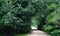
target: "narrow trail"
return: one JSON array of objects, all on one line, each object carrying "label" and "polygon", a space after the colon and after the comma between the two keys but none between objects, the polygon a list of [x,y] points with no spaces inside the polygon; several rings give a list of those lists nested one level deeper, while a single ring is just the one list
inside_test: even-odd
[{"label": "narrow trail", "polygon": [[[32,30],[32,32],[27,35],[30,36],[51,36],[49,35],[48,34],[48,33],[38,30]],[[36,28],[35,27],[35,29],[36,29]]]}]

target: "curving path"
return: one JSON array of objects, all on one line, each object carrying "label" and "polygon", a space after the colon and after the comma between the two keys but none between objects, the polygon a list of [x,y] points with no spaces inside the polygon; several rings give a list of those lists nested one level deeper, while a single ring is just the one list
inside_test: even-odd
[{"label": "curving path", "polygon": [[39,30],[35,30],[36,28],[33,30],[32,31],[32,32],[27,35],[30,36],[51,36],[49,35],[45,32]]}]

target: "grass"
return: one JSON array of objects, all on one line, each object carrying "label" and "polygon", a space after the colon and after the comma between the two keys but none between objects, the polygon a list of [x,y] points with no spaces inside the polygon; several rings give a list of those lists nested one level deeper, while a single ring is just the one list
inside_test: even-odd
[{"label": "grass", "polygon": [[[14,36],[27,36],[27,34],[14,34]],[[4,36],[5,35],[0,33],[0,36]]]},{"label": "grass", "polygon": [[27,34],[16,34],[13,36],[27,36]]}]

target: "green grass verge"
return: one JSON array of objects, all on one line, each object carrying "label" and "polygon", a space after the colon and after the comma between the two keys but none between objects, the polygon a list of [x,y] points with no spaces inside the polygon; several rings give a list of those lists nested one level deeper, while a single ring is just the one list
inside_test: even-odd
[{"label": "green grass verge", "polygon": [[[14,34],[14,36],[27,36],[27,34]],[[5,36],[5,35],[0,33],[0,36]]]},{"label": "green grass verge", "polygon": [[27,36],[27,34],[16,34],[13,36]]}]

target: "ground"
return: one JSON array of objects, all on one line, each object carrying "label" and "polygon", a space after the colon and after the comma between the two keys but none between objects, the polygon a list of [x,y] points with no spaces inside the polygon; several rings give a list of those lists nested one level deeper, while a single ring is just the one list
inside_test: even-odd
[{"label": "ground", "polygon": [[32,29],[31,33],[28,34],[28,36],[51,36],[47,33],[39,30],[36,30],[36,28],[32,27],[33,31]]},{"label": "ground", "polygon": [[37,30],[33,30],[30,34],[27,35],[30,36],[51,36],[49,35],[45,32]]}]

